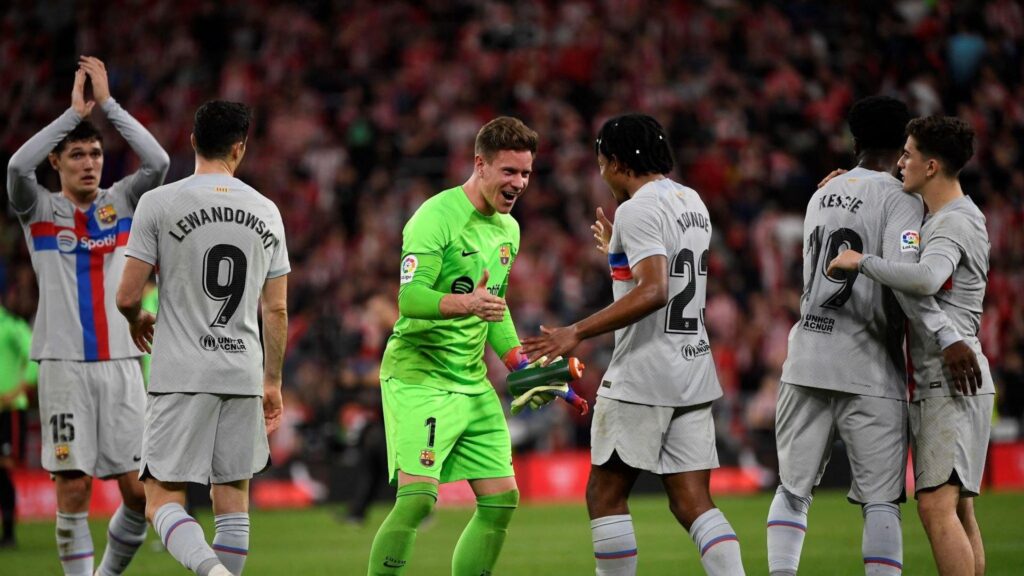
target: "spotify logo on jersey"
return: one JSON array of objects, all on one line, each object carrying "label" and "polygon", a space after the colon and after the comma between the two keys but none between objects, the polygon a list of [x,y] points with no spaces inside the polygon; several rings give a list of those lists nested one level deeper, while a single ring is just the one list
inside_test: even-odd
[{"label": "spotify logo on jersey", "polygon": [[57,233],[56,238],[58,248],[61,252],[70,253],[74,251],[78,243],[78,236],[73,231],[65,229]]},{"label": "spotify logo on jersey", "polygon": [[468,294],[474,291],[474,283],[472,279],[466,276],[462,276],[454,280],[451,285],[451,293],[456,294]]}]

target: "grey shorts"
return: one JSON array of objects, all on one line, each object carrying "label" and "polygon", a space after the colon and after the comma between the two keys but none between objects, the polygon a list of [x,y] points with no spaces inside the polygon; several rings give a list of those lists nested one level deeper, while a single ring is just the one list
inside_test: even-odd
[{"label": "grey shorts", "polygon": [[907,401],[866,396],[800,386],[782,382],[780,386],[776,425],[776,434],[781,483],[790,493],[810,498],[828,463],[835,433],[845,444],[851,470],[851,486],[847,499],[857,503],[906,501],[905,491],[908,433]]},{"label": "grey shorts", "polygon": [[993,394],[975,396],[933,397],[910,403],[909,409],[915,482],[915,491],[936,487],[947,483],[955,472],[962,486],[961,494],[975,496],[979,494],[988,448],[994,400]]},{"label": "grey shorts", "polygon": [[101,479],[114,476],[139,469],[146,397],[139,359],[131,358],[93,362],[46,360],[40,362],[38,391],[42,434],[41,460],[43,468],[52,473],[78,471]]},{"label": "grey shorts", "polygon": [[236,396],[196,393],[169,393],[165,394],[150,394],[147,409],[140,478],[152,477],[163,482],[185,482],[223,484],[251,478],[269,465],[269,450],[262,406],[262,398],[258,396]]},{"label": "grey shorts", "polygon": [[591,429],[591,443],[592,465],[604,465],[615,452],[622,461],[631,467],[659,474],[664,474],[713,469],[719,466],[716,447],[715,432],[710,403],[688,407],[669,407],[630,403],[599,396],[594,409],[594,417]]}]

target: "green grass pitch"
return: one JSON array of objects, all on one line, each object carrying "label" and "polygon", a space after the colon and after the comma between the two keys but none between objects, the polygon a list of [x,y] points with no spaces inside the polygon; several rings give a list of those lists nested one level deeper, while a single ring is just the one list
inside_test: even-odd
[{"label": "green grass pitch", "polygon": [[[252,515],[253,533],[245,575],[365,575],[368,551],[377,526],[389,509],[378,505],[364,527],[336,522],[335,515],[342,509],[326,507],[297,511],[257,511]],[[530,505],[519,508],[495,574],[537,576],[594,574],[589,526],[584,506],[580,505]],[[819,493],[810,511],[809,530],[802,557],[801,574],[863,575],[860,551],[861,514],[858,508],[847,503],[842,492]],[[634,497],[632,507],[639,548],[639,575],[702,574],[694,545],[670,515],[664,496]],[[976,508],[985,539],[989,576],[1024,574],[1024,493],[989,493],[977,499]],[[450,558],[455,542],[472,512],[471,508],[441,509],[429,525],[421,529],[407,574],[411,576],[449,576]],[[747,575],[767,575],[764,523],[770,501],[770,494],[741,497],[720,497],[715,500],[739,533]],[[0,550],[0,575],[60,575],[56,557],[52,523],[40,522],[19,525],[19,548]],[[936,574],[929,546],[918,519],[913,502],[903,507],[905,573],[909,575]],[[183,575],[187,572],[156,544],[153,530],[128,571],[132,575]],[[98,559],[105,543],[105,520],[92,523]],[[209,539],[213,537],[212,516],[208,511],[198,517]]]}]

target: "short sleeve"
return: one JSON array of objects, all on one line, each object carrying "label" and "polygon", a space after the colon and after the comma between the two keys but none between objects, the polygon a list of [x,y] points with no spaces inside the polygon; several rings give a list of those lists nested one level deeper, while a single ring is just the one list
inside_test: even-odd
[{"label": "short sleeve", "polygon": [[126,255],[155,266],[158,262],[159,219],[161,210],[160,204],[154,195],[147,195],[142,197],[134,213],[128,243],[126,249]]},{"label": "short sleeve", "polygon": [[275,220],[275,234],[278,240],[274,245],[267,276],[268,279],[278,277],[290,273],[290,262],[288,254],[285,232],[282,219],[275,205],[273,209]]},{"label": "short sleeve", "polygon": [[649,204],[637,202],[635,199],[622,205],[617,212],[613,230],[618,234],[619,243],[626,255],[631,267],[648,257],[656,255],[668,256],[660,224],[661,220],[656,210],[651,209]]}]

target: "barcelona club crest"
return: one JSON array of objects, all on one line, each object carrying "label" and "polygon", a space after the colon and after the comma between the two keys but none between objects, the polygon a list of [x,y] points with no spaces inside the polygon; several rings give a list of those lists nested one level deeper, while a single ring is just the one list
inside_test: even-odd
[{"label": "barcelona club crest", "polygon": [[104,225],[111,225],[116,221],[117,215],[116,210],[113,205],[105,205],[98,208],[96,214],[97,220]]},{"label": "barcelona club crest", "polygon": [[511,259],[511,255],[510,244],[503,244],[500,248],[499,254],[500,258],[501,265],[505,266],[509,265]]},{"label": "barcelona club crest", "polygon": [[57,444],[55,447],[55,456],[57,460],[63,462],[69,457],[70,451],[68,444]]},{"label": "barcelona club crest", "polygon": [[429,468],[433,466],[435,462],[435,454],[433,450],[422,450],[420,454],[420,463],[425,467]]}]

